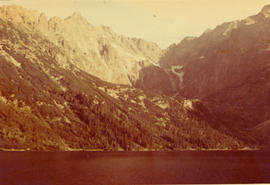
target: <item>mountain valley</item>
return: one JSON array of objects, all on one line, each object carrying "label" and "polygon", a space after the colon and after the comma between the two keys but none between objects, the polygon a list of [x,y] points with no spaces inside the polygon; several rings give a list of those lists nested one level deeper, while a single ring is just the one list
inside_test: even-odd
[{"label": "mountain valley", "polygon": [[270,76],[269,49],[270,31],[270,6],[265,6],[260,13],[244,20],[225,23],[204,33],[198,38],[189,37],[163,51],[154,43],[135,38],[129,38],[115,33],[109,28],[104,26],[96,27],[92,25],[77,12],[65,19],[55,17],[48,20],[44,14],[17,6],[0,6],[0,148],[4,150],[29,150],[48,151],[61,150],[66,151],[83,150],[121,151],[126,150],[136,151],[197,150],[227,150],[264,148],[269,146]]}]

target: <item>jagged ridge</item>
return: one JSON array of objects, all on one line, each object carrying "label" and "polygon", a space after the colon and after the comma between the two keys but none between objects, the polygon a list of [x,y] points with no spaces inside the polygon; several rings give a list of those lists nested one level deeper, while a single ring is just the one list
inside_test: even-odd
[{"label": "jagged ridge", "polygon": [[68,61],[79,68],[104,80],[115,83],[126,84],[131,84],[137,80],[139,71],[142,67],[153,63],[157,63],[158,59],[162,53],[157,44],[140,39],[124,37],[124,36],[115,34],[109,27],[102,26],[96,27],[92,25],[83,17],[79,13],[75,13],[71,16],[64,19],[54,17],[47,20],[46,16],[36,11],[31,11],[18,6],[2,6],[0,9],[0,13],[1,19],[7,20],[20,27],[42,35],[55,44],[65,53],[65,57],[57,61],[60,63],[65,63]]}]

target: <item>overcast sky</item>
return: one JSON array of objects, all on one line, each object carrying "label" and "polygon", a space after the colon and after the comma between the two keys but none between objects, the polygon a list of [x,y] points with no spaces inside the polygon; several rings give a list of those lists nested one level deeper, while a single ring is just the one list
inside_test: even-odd
[{"label": "overcast sky", "polygon": [[138,37],[158,43],[163,49],[173,43],[177,43],[186,36],[197,36],[203,33],[208,28],[212,28],[221,23],[238,19],[243,19],[250,15],[257,14],[265,4],[270,4],[270,0],[0,0],[0,4],[19,4],[31,9],[36,9],[47,14],[48,17],[57,16],[64,18],[70,15],[75,11],[78,11],[89,20],[89,22],[95,25],[103,25],[110,26],[115,32],[132,37]]}]

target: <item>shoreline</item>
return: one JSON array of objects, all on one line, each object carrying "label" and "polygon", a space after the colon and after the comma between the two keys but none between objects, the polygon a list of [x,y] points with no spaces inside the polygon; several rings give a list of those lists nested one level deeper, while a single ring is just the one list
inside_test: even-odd
[{"label": "shoreline", "polygon": [[70,149],[72,148],[65,150],[32,150],[29,148],[24,149],[8,148],[0,148],[0,152],[189,152],[202,152],[211,151],[215,152],[222,151],[226,152],[227,151],[265,151],[270,149],[256,148],[251,148],[233,149],[197,149],[199,150],[193,149],[174,150],[133,150],[129,151],[119,150],[111,150],[93,149]]}]

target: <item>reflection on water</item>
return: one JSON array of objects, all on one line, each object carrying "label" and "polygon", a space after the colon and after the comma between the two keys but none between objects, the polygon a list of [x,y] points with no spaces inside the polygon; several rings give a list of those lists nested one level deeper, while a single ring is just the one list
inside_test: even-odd
[{"label": "reflection on water", "polygon": [[209,151],[197,152],[192,152],[0,152],[0,185],[7,185],[17,184],[24,185],[73,185],[104,184],[158,184],[203,183],[270,183],[270,151],[219,151]]}]

